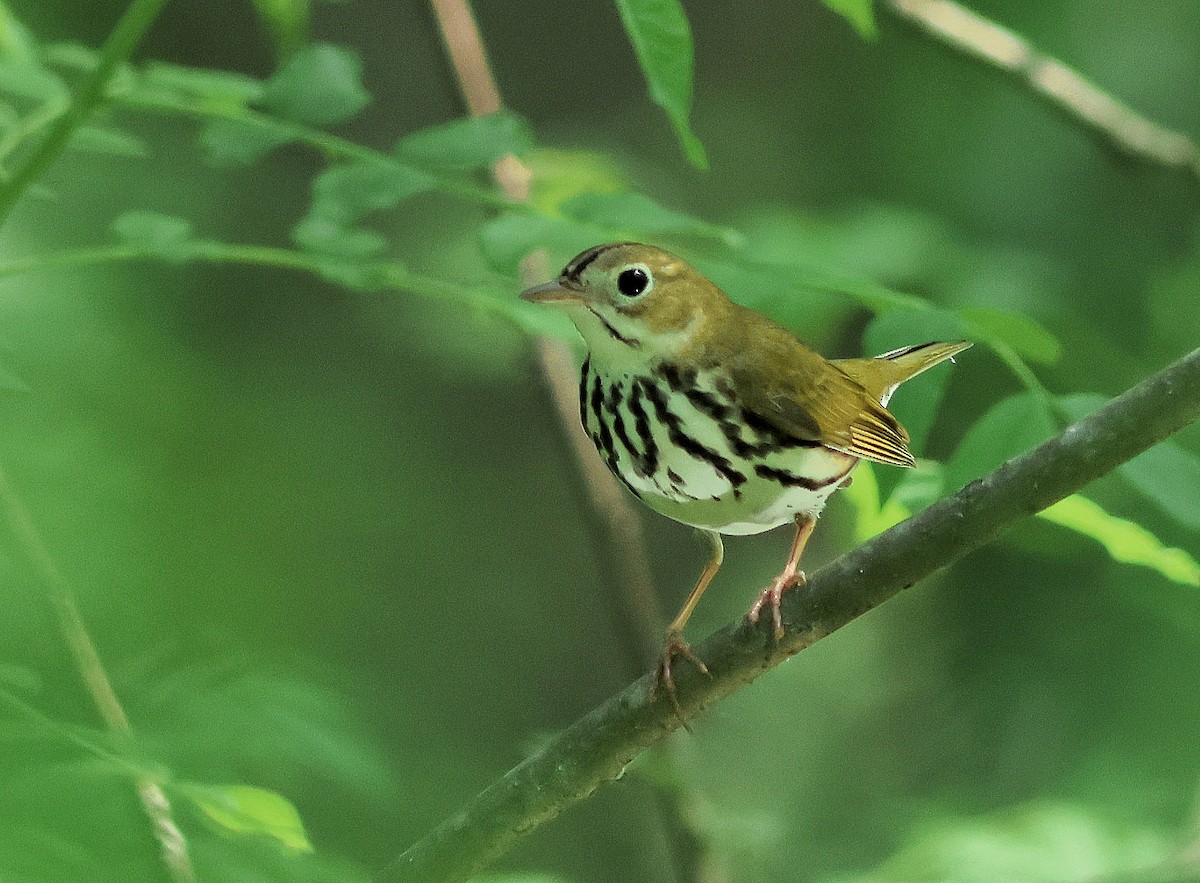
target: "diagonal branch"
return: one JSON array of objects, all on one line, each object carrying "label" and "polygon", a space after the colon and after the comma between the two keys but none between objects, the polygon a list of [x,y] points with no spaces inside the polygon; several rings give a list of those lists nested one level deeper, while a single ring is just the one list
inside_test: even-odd
[{"label": "diagonal branch", "polygon": [[[765,628],[751,627],[744,619],[723,628],[696,648],[711,670],[711,679],[685,667],[677,681],[684,718],[691,718],[775,666],[932,573],[1000,535],[1016,523],[1075,492],[1200,417],[1200,352],[1199,348],[1053,438],[813,573],[804,591],[784,596],[785,637],[775,645]],[[425,883],[466,880],[535,828],[619,776],[634,757],[681,726],[665,697],[650,699],[651,675],[646,675],[590,712],[477,796],[464,809],[406,851],[378,878],[386,883]]]},{"label": "diagonal branch", "polygon": [[952,0],[886,0],[884,5],[898,17],[960,52],[992,66],[1018,81],[1040,98],[1120,152],[1143,161],[1183,169],[1200,181],[1200,149],[1194,140],[1157,124],[1136,112],[1062,62],[1039,51],[1019,35],[975,13]]}]

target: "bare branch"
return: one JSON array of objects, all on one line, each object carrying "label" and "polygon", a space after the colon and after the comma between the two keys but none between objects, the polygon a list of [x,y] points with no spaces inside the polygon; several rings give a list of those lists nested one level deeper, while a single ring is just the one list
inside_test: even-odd
[{"label": "bare branch", "polygon": [[[684,718],[691,718],[776,665],[924,578],[1000,535],[1014,524],[1075,492],[1200,417],[1200,352],[1199,348],[1043,444],[811,574],[806,590],[784,596],[785,637],[775,644],[766,628],[751,627],[743,618],[717,632],[696,648],[713,675],[710,679],[685,666],[677,681]],[[448,883],[466,880],[534,829],[618,776],[635,757],[682,725],[664,695],[651,700],[652,672],[635,682],[579,720],[476,797],[464,809],[413,846],[378,878],[385,883]]]},{"label": "bare branch", "polygon": [[1060,61],[1037,50],[1019,35],[949,0],[886,0],[885,8],[961,53],[978,59],[1006,73],[1120,152],[1146,162],[1181,168],[1200,180],[1200,149],[1192,139],[1150,121]]}]

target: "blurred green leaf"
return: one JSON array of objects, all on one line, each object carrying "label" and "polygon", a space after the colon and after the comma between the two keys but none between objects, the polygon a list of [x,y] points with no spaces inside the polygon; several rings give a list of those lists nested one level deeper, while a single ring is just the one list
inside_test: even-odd
[{"label": "blurred green leaf", "polygon": [[535,249],[544,249],[549,253],[552,265],[551,273],[556,273],[569,258],[602,240],[603,233],[589,226],[571,220],[514,212],[501,214],[480,227],[480,237],[485,257],[494,268],[503,273],[515,275],[522,259]]},{"label": "blurred green leaf", "polygon": [[7,60],[32,59],[37,55],[37,43],[26,27],[14,16],[6,3],[0,2],[0,57]]},{"label": "blurred green leaf", "polygon": [[505,874],[486,874],[470,878],[472,883],[569,883],[569,878],[549,874],[531,873],[509,873]]},{"label": "blurred green leaf", "polygon": [[77,42],[70,41],[51,44],[45,50],[42,57],[46,63],[81,73],[90,73],[99,64],[99,55],[95,50]]},{"label": "blurred green leaf", "polygon": [[1124,563],[1152,568],[1170,581],[1192,586],[1200,586],[1200,564],[1184,550],[1166,546],[1156,537],[1144,528],[1130,521],[1111,515],[1096,503],[1079,495],[1073,495],[1038,513],[1040,517],[1093,538],[1103,545],[1113,559]]},{"label": "blurred green leaf", "polygon": [[583,193],[571,199],[562,206],[562,213],[577,220],[611,232],[611,237],[632,236],[650,238],[661,236],[693,236],[717,239],[732,244],[740,238],[736,231],[714,225],[689,214],[665,207],[643,193],[634,190],[608,193]]},{"label": "blurred green leaf", "polygon": [[947,465],[947,490],[954,491],[999,466],[1011,458],[1043,442],[1053,434],[1056,428],[1039,397],[1030,391],[1008,397],[991,407],[970,430]]},{"label": "blurred green leaf", "polygon": [[627,176],[610,156],[594,151],[577,150],[573,151],[542,148],[534,148],[524,159],[533,174],[530,202],[542,212],[556,215],[564,203],[585,192],[606,193],[628,189]]},{"label": "blurred green leaf", "polygon": [[238,105],[252,104],[264,99],[265,89],[263,82],[245,75],[223,70],[188,67],[158,62],[150,62],[144,68],[140,77],[142,85],[184,96]]},{"label": "blurred green leaf", "polygon": [[40,691],[42,686],[42,675],[34,669],[25,666],[8,663],[0,663],[0,682],[25,693],[34,693]]},{"label": "blurred green leaf", "polygon": [[180,789],[180,793],[187,797],[206,815],[226,831],[239,835],[267,835],[291,849],[302,852],[311,852],[313,847],[307,836],[300,816],[293,804],[277,792],[246,785],[227,785],[223,786],[188,786]]},{"label": "blurred green leaf", "polygon": [[507,110],[502,110],[483,116],[462,118],[445,124],[420,130],[402,138],[395,147],[395,155],[404,162],[424,168],[462,170],[487,167],[507,154],[522,156],[531,148],[533,141],[532,130],[523,118]]},{"label": "blurred green leaf", "polygon": [[144,158],[150,155],[149,147],[139,138],[119,130],[97,126],[83,125],[76,129],[72,135],[70,145],[72,149],[98,154],[131,158]]},{"label": "blurred green leaf", "polygon": [[1005,342],[1020,356],[1041,364],[1053,364],[1061,358],[1062,352],[1061,344],[1054,335],[1030,317],[1021,314],[984,308],[972,307],[959,310],[964,318],[985,332]]},{"label": "blurred green leaf", "polygon": [[191,223],[185,219],[150,211],[132,211],[120,215],[111,225],[110,230],[124,242],[144,249],[150,254],[166,260],[175,261],[191,256]]},{"label": "blurred green leaf", "polygon": [[12,96],[39,101],[55,101],[66,102],[69,98],[69,91],[64,81],[55,73],[42,65],[36,60],[16,56],[12,58],[0,60],[0,91]]},{"label": "blurred green leaf", "polygon": [[1034,803],[988,817],[970,818],[942,818],[926,823],[901,851],[863,877],[839,878],[844,883],[912,883],[916,881],[954,881],[958,883],[1062,883],[1106,879],[1127,879],[1121,874],[1132,873],[1166,862],[1169,854],[1168,838],[1146,828],[1109,822],[1078,806]]},{"label": "blurred green leaf", "polygon": [[284,132],[238,119],[214,119],[207,122],[201,131],[200,142],[213,166],[226,167],[249,165],[257,162],[273,150],[289,142],[292,138]]},{"label": "blurred green leaf", "polygon": [[[1186,450],[1174,439],[1167,439],[1118,467],[1118,472],[1154,504],[1181,524],[1194,530],[1200,530],[1200,458]],[[1078,394],[1059,397],[1060,404],[1073,420],[1081,419],[1101,407],[1107,400],[1104,396],[1093,394]]]},{"label": "blurred green leaf", "polygon": [[266,83],[263,99],[266,106],[285,118],[317,126],[331,126],[348,120],[370,103],[371,98],[361,82],[362,64],[357,54],[348,49],[328,44],[313,44],[296,53]]},{"label": "blurred green leaf", "polygon": [[697,168],[707,168],[707,160],[703,146],[689,126],[693,91],[693,40],[686,14],[679,0],[616,0],[622,21],[647,81],[651,98],[666,112],[690,163]]},{"label": "blurred green leaf", "polygon": [[310,10],[308,0],[253,0],[254,6],[260,19],[266,27],[279,58],[285,59],[297,52],[307,41],[310,22]]},{"label": "blurred green leaf", "polygon": [[393,164],[357,162],[329,167],[319,175],[313,185],[313,199],[308,213],[293,231],[294,240],[306,250],[348,257],[362,257],[379,253],[386,247],[386,240],[376,232],[353,228],[355,223],[369,213],[393,208],[406,198],[432,186],[434,180],[422,172]]},{"label": "blurred green leaf", "polygon": [[822,0],[823,4],[832,11],[843,17],[858,33],[863,39],[874,40],[877,36],[877,29],[874,14],[873,4],[874,0]]}]

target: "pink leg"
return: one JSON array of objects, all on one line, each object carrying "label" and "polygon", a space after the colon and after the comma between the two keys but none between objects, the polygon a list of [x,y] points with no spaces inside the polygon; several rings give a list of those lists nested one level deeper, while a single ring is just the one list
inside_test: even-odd
[{"label": "pink leg", "polygon": [[816,521],[812,516],[796,515],[796,534],[784,570],[758,598],[747,613],[748,620],[752,623],[757,623],[764,606],[769,605],[772,612],[773,630],[774,637],[778,641],[785,635],[781,619],[780,606],[783,593],[792,587],[803,585],[806,579],[803,571],[799,571],[799,561],[809,537],[814,529]]}]

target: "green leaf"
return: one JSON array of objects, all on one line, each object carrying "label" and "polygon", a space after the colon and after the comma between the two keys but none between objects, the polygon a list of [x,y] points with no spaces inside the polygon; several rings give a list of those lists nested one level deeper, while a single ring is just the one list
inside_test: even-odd
[{"label": "green leaf", "polygon": [[693,236],[717,239],[731,245],[736,245],[741,238],[736,231],[715,225],[685,213],[665,207],[640,192],[622,191],[610,193],[584,193],[571,199],[562,206],[562,212],[567,216],[610,232],[610,238],[630,237],[651,238],[662,236]]},{"label": "green leaf", "polygon": [[264,98],[264,84],[258,80],[241,74],[221,70],[186,67],[151,61],[145,68],[141,76],[142,84],[171,93],[238,105],[257,103]]},{"label": "green leaf", "polygon": [[947,465],[946,488],[954,491],[999,466],[1009,459],[1040,444],[1054,433],[1055,426],[1041,399],[1033,392],[1024,392],[1009,397],[996,404],[972,427]]},{"label": "green leaf", "polygon": [[348,49],[327,44],[315,44],[305,48],[290,58],[278,72],[267,81],[263,100],[267,107],[285,118],[316,126],[329,126],[343,122],[354,116],[370,102],[370,96],[361,83],[362,64],[358,56]]},{"label": "green leaf", "polygon": [[0,58],[7,60],[34,59],[38,51],[38,45],[36,40],[22,23],[11,13],[6,3],[0,2]]},{"label": "green leaf", "polygon": [[236,835],[265,835],[298,852],[311,852],[314,848],[309,840],[298,812],[292,803],[277,792],[257,787],[241,785],[185,787],[182,791],[201,811],[223,829]]},{"label": "green leaf", "polygon": [[291,136],[278,130],[243,120],[222,118],[210,120],[200,132],[200,142],[210,163],[219,167],[229,167],[250,165],[260,160],[273,150],[291,141]]},{"label": "green leaf", "polygon": [[253,0],[254,5],[260,19],[269,33],[279,59],[288,58],[298,51],[307,41],[310,22],[310,10],[308,0]]},{"label": "green leaf", "polygon": [[15,57],[11,59],[0,60],[0,90],[9,96],[39,101],[68,101],[70,93],[64,81],[56,74],[36,61]]},{"label": "green leaf", "polygon": [[1034,320],[1025,315],[984,308],[972,308],[959,309],[959,314],[985,333],[1005,342],[1022,357],[1041,364],[1053,364],[1062,357],[1062,345],[1054,335]]},{"label": "green leaf", "polygon": [[485,168],[507,154],[523,155],[531,148],[533,141],[531,129],[523,118],[507,110],[502,110],[484,116],[463,118],[441,125],[420,130],[401,139],[396,146],[395,154],[401,161],[424,168],[459,170]]},{"label": "green leaf", "polygon": [[704,147],[689,127],[693,88],[693,40],[686,14],[679,0],[615,0],[618,10],[648,84],[650,97],[667,113],[690,164],[698,168],[708,168]]},{"label": "green leaf", "polygon": [[77,42],[62,42],[49,45],[43,54],[44,61],[49,64],[84,74],[92,72],[99,63],[99,54],[93,49]]},{"label": "green leaf", "polygon": [[505,274],[515,274],[522,259],[536,249],[545,249],[549,254],[554,273],[569,259],[601,240],[602,233],[592,228],[570,220],[515,212],[508,212],[488,221],[480,229],[480,237],[485,257],[494,268]]},{"label": "green leaf", "polygon": [[[383,236],[373,231],[339,225],[325,218],[310,215],[302,220],[293,230],[293,239],[306,251],[342,258],[365,258],[380,254],[385,250],[387,243]],[[362,282],[349,283],[345,276],[336,280],[355,288],[362,288]],[[339,276],[342,262],[338,262]],[[357,271],[352,277],[359,278]],[[327,278],[333,278],[326,272]]]},{"label": "green leaf", "polygon": [[188,258],[192,255],[191,223],[184,219],[150,211],[132,211],[120,215],[111,225],[110,230],[124,242],[142,248],[155,257],[176,261]]},{"label": "green leaf", "polygon": [[313,213],[348,224],[371,212],[392,208],[407,197],[432,187],[433,179],[422,172],[390,164],[361,162],[334,166],[323,171],[314,182]]},{"label": "green leaf", "polygon": [[147,158],[150,154],[149,148],[142,140],[132,135],[113,129],[84,125],[75,130],[71,137],[70,147],[75,150],[106,155],[136,158]]},{"label": "green leaf", "polygon": [[1166,546],[1155,536],[1143,527],[1130,521],[1111,515],[1094,502],[1077,494],[1065,499],[1038,513],[1039,517],[1089,536],[1101,543],[1112,558],[1120,562],[1152,569],[1173,582],[1200,587],[1200,563],[1184,550]]},{"label": "green leaf", "polygon": [[538,148],[530,151],[524,159],[533,175],[530,202],[541,211],[548,214],[558,214],[563,204],[572,198],[586,192],[605,193],[628,189],[628,182],[622,170],[609,156],[591,151],[574,151]]},{"label": "green leaf", "polygon": [[822,0],[825,6],[848,21],[863,39],[874,40],[877,36],[877,29],[875,21],[873,6],[873,0]]},{"label": "green leaf", "polygon": [[[1194,530],[1200,530],[1200,458],[1188,451],[1172,439],[1167,439],[1118,467],[1118,472],[1151,502],[1181,524]],[[1107,400],[1102,396],[1093,393],[1059,397],[1059,403],[1073,420],[1081,419],[1101,407]]]}]

